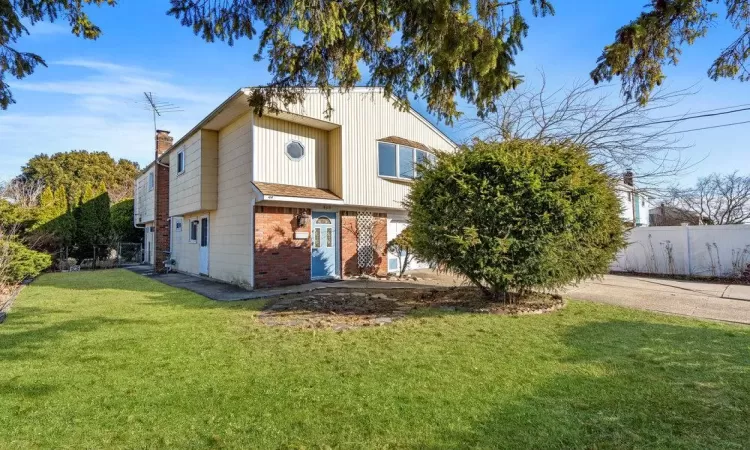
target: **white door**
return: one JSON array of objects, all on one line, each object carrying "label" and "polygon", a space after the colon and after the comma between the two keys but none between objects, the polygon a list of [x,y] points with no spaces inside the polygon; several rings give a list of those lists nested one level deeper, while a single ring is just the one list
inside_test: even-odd
[{"label": "white door", "polygon": [[143,260],[145,264],[153,265],[153,239],[154,235],[152,227],[148,226],[145,228],[144,239],[144,251]]},{"label": "white door", "polygon": [[[402,216],[395,216],[395,214],[393,219],[389,217],[387,229],[387,239],[389,241],[397,237],[408,225],[408,221]],[[400,272],[403,255],[399,255],[389,252],[388,255],[388,272]],[[429,264],[424,263],[416,259],[412,259],[408,265],[407,270],[412,270],[425,269],[429,268]]]},{"label": "white door", "polygon": [[201,217],[200,230],[200,248],[199,253],[200,261],[199,270],[200,274],[207,275],[209,274],[209,220],[208,216]]}]

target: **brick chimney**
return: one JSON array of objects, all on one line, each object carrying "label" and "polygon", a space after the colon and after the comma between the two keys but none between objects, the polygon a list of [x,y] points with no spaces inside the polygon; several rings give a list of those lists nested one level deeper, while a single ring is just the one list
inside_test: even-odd
[{"label": "brick chimney", "polygon": [[172,146],[173,142],[173,137],[169,136],[170,132],[165,130],[157,130],[155,138],[156,143],[155,147],[156,153],[157,158],[166,152]]},{"label": "brick chimney", "polygon": [[160,273],[164,271],[164,262],[171,256],[166,252],[170,252],[170,229],[169,206],[169,166],[159,162],[158,158],[171,148],[173,143],[173,137],[169,136],[169,131],[161,130],[157,130],[155,138],[155,152],[157,160],[155,166],[155,175],[156,188],[154,198],[155,217],[154,224],[154,238],[155,242],[154,263],[155,270]]},{"label": "brick chimney", "polygon": [[632,170],[628,169],[623,175],[623,183],[626,185],[630,186],[634,186],[634,174]]}]

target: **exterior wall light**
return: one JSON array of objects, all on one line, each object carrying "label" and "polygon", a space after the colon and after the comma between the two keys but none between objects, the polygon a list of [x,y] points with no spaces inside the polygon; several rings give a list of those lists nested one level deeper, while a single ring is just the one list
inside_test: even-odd
[{"label": "exterior wall light", "polygon": [[308,225],[310,216],[308,215],[306,211],[302,211],[304,212],[299,213],[296,218],[297,220],[297,228],[304,228]]}]

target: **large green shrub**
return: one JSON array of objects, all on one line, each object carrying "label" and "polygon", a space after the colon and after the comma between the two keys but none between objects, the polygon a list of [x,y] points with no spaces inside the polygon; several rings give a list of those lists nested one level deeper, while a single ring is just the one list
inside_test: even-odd
[{"label": "large green shrub", "polygon": [[583,148],[567,145],[544,145],[531,141],[510,141],[502,143],[476,143],[455,153],[441,155],[431,167],[423,167],[407,201],[413,247],[418,257],[465,276],[491,299],[506,299],[508,292],[525,293],[532,289],[553,289],[605,272],[618,250],[624,246],[623,230],[619,216],[620,206],[608,177],[597,167],[590,164],[587,152]]},{"label": "large green shrub", "polygon": [[20,243],[12,240],[0,240],[0,284],[17,284],[27,278],[35,277],[52,264],[52,260],[51,255],[29,249]]}]

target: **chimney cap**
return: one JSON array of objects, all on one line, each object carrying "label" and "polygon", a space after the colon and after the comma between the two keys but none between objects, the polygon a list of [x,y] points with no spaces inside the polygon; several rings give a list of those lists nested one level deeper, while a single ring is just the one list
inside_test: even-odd
[{"label": "chimney cap", "polygon": [[169,135],[171,131],[158,129],[156,131],[156,134],[164,134]]}]

